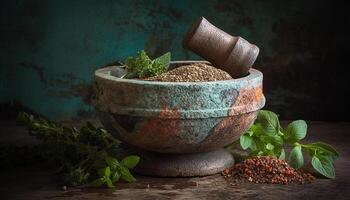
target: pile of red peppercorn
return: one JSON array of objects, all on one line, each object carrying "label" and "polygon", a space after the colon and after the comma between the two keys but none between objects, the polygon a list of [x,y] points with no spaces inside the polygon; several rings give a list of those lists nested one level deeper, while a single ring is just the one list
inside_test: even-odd
[{"label": "pile of red peppercorn", "polygon": [[302,184],[313,181],[316,178],[309,173],[302,170],[296,170],[288,165],[286,161],[275,158],[277,157],[265,156],[255,157],[249,158],[240,163],[237,164],[230,168],[223,171],[222,174],[225,178],[231,177],[237,180],[241,180],[246,181],[257,183],[288,184],[293,183]]}]

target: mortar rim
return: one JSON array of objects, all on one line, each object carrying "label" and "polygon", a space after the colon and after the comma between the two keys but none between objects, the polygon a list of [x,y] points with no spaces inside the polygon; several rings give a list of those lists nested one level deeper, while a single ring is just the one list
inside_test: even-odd
[{"label": "mortar rim", "polygon": [[[112,67],[123,66],[121,65],[113,65],[111,66],[106,66],[102,68],[97,69],[94,74],[96,78],[97,77],[98,77],[102,79],[105,79],[116,82],[125,83],[147,85],[199,85],[203,85],[220,84],[220,83],[224,84],[231,83],[229,84],[235,83],[239,83],[257,78],[262,78],[263,76],[262,72],[254,68],[250,68],[249,73],[249,74],[243,77],[227,80],[212,81],[194,82],[176,82],[154,81],[145,80],[133,79],[123,79],[109,74],[109,71],[110,73]],[[184,61],[182,60],[178,60],[176,61],[171,61],[170,64],[185,64],[183,65],[194,63],[200,63],[211,64],[210,62],[198,60],[188,60]]]}]

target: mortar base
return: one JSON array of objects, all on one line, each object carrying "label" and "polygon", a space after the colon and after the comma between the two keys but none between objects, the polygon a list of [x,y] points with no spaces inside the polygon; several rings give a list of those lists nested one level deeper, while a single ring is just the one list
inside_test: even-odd
[{"label": "mortar base", "polygon": [[151,176],[166,177],[183,177],[204,176],[219,173],[225,169],[231,167],[234,163],[234,159],[231,153],[226,150],[222,148],[217,150],[207,152],[188,154],[169,154],[149,152],[142,151],[134,152],[141,157],[140,163],[137,166],[133,171],[138,174]]}]

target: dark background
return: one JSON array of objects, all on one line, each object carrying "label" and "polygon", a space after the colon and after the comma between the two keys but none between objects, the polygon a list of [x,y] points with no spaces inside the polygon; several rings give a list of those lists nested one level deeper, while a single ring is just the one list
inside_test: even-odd
[{"label": "dark background", "polygon": [[122,60],[139,50],[144,49],[153,57],[171,50],[174,60],[200,59],[181,47],[182,37],[193,20],[202,15],[218,27],[233,35],[239,35],[260,47],[260,54],[254,67],[264,72],[264,91],[267,98],[266,108],[278,113],[282,119],[296,119],[342,121],[349,121],[349,85],[350,73],[348,63],[349,44],[347,6],[342,1],[306,1],[300,0],[282,1],[278,0],[214,1],[167,1],[141,0],[137,1],[123,0],[118,1],[106,0],[64,1],[16,0],[2,2],[0,9],[1,20],[0,49],[0,119],[13,119],[20,110],[30,111],[54,119],[85,117],[94,116],[94,110],[89,104],[90,87],[94,70],[108,63],[118,60]]}]

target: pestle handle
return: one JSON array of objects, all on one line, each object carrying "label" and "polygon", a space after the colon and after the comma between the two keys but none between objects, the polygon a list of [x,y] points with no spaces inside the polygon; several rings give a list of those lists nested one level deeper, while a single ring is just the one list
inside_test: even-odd
[{"label": "pestle handle", "polygon": [[255,45],[251,44],[247,41],[240,37],[236,37],[232,36],[218,28],[213,25],[203,17],[199,17],[192,25],[185,36],[182,43],[184,48],[190,50],[195,53],[212,63],[214,67],[221,69],[229,73],[232,77],[237,78],[247,75],[249,70],[254,63],[259,53],[259,48]]}]

